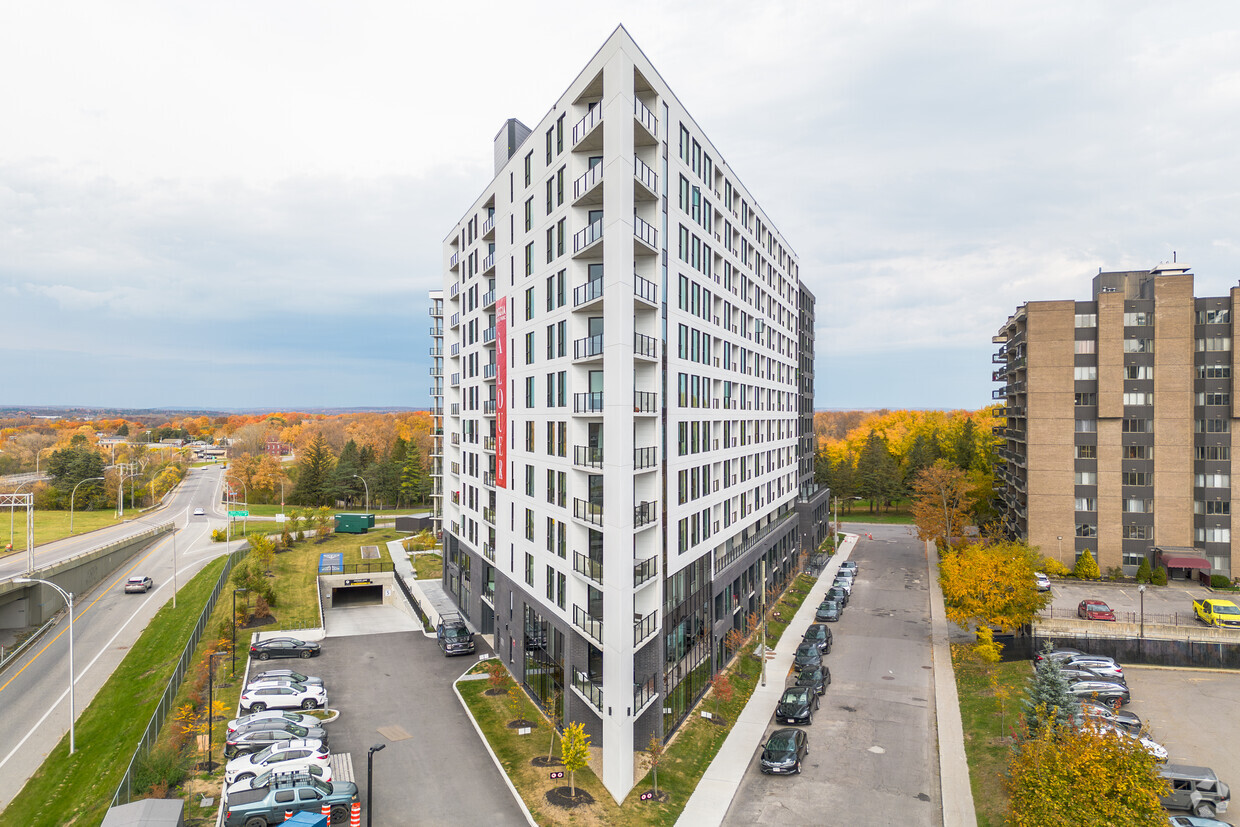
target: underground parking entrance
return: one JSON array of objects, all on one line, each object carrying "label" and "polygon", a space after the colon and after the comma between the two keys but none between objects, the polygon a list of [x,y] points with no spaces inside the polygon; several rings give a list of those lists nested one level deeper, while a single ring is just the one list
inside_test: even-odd
[{"label": "underground parking entrance", "polygon": [[349,608],[354,607],[384,605],[384,585],[371,577],[353,577],[344,579],[339,585],[332,583],[330,595],[330,605],[336,608]]}]

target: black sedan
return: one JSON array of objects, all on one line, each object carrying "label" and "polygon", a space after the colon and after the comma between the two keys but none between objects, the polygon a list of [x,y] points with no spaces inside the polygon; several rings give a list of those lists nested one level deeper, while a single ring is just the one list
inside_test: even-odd
[{"label": "black sedan", "polygon": [[772,774],[785,774],[800,773],[802,763],[808,752],[808,737],[802,729],[785,728],[774,731],[763,747],[760,760],[760,768],[763,773]]},{"label": "black sedan", "polygon": [[824,600],[815,612],[815,622],[834,622],[840,620],[840,608],[839,604],[832,600]]},{"label": "black sedan", "polygon": [[833,636],[830,628],[824,624],[816,623],[809,626],[803,638],[803,642],[811,642],[815,644],[823,655],[829,654],[833,641]]},{"label": "black sedan", "polygon": [[327,731],[320,727],[304,727],[288,722],[266,728],[257,728],[244,731],[236,731],[227,736],[224,751],[225,757],[230,759],[240,755],[256,752],[280,741],[297,740],[316,740],[326,745],[328,741]]},{"label": "black sedan", "polygon": [[808,687],[814,690],[817,695],[823,695],[831,682],[831,676],[827,666],[823,664],[818,666],[805,667],[798,672],[795,685],[801,687]]},{"label": "black sedan", "polygon": [[838,603],[841,608],[846,608],[849,601],[849,595],[843,588],[834,586],[826,591],[826,599],[832,600]]},{"label": "black sedan", "polygon": [[1104,680],[1080,680],[1070,683],[1068,691],[1081,700],[1096,700],[1101,703],[1116,709],[1129,703],[1130,699],[1129,689],[1126,685],[1112,681]]},{"label": "black sedan", "polygon": [[315,642],[308,642],[293,638],[287,638],[281,637],[260,641],[251,645],[250,650],[251,657],[261,660],[266,660],[272,658],[287,658],[298,657],[306,659],[320,655],[320,645]]},{"label": "black sedan", "polygon": [[794,687],[786,688],[776,708],[775,717],[777,723],[798,724],[812,724],[814,711],[818,708],[820,701],[817,693],[808,687]]},{"label": "black sedan", "polygon": [[800,669],[805,667],[818,666],[822,665],[822,656],[818,646],[814,643],[804,641],[797,647],[794,658],[794,667]]}]

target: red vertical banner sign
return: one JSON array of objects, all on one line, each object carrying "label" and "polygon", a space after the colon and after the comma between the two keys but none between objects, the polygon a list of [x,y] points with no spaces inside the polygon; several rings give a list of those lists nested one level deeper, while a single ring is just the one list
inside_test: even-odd
[{"label": "red vertical banner sign", "polygon": [[496,309],[496,321],[497,387],[495,403],[496,413],[496,451],[497,463],[495,475],[496,485],[500,488],[507,488],[507,444],[508,440],[507,405],[508,382],[507,375],[508,352],[507,345],[507,327],[508,309],[507,296],[498,301]]}]

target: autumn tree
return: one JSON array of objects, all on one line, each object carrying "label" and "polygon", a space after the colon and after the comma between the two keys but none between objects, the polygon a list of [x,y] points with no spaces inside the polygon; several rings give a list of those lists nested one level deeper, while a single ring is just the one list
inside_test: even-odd
[{"label": "autumn tree", "polygon": [[590,737],[584,730],[584,725],[578,722],[574,722],[567,725],[561,740],[561,762],[570,775],[570,796],[575,798],[575,772],[586,767],[589,761],[589,747]]},{"label": "autumn tree", "polygon": [[315,506],[326,504],[330,495],[329,489],[332,470],[334,466],[334,458],[322,434],[316,434],[303,452],[299,465],[297,484],[290,499],[296,504]]},{"label": "autumn tree", "polygon": [[1091,727],[1078,727],[1046,717],[1018,744],[1009,762],[1007,784],[1010,797],[1009,822],[1014,827],[1045,827],[1049,825],[1107,825],[1111,827],[1165,827],[1167,817],[1159,799],[1167,790],[1156,759],[1135,739],[1113,735]]},{"label": "autumn tree", "polygon": [[663,757],[666,748],[663,742],[659,737],[657,733],[652,733],[650,740],[647,745],[645,752],[650,763],[653,780],[653,791],[656,797],[658,797],[658,790],[657,771]]},{"label": "autumn tree", "polygon": [[1001,542],[992,544],[974,543],[944,554],[939,565],[939,577],[948,619],[959,625],[981,624],[1013,630],[1030,623],[1036,614],[1050,602],[1050,594],[1037,591],[1033,573],[1039,560],[1035,551],[1022,542]]},{"label": "autumn tree", "polygon": [[967,474],[947,461],[941,459],[932,466],[921,471],[914,480],[912,510],[919,538],[924,541],[933,541],[942,548],[950,547],[953,537],[961,536],[973,501],[970,495],[970,484]]},{"label": "autumn tree", "polygon": [[857,480],[857,494],[870,501],[872,513],[876,504],[888,504],[901,494],[902,488],[897,465],[884,439],[872,430],[857,460],[856,474]]},{"label": "autumn tree", "polygon": [[719,717],[719,702],[730,703],[734,697],[735,691],[726,672],[720,672],[713,677],[711,682],[713,692],[715,699],[715,708],[714,713],[715,717]]}]

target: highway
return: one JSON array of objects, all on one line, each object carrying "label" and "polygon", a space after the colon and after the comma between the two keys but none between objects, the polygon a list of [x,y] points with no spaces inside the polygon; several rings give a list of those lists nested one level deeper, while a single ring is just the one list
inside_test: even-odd
[{"label": "highway", "polygon": [[[150,526],[174,521],[178,529],[144,550],[89,593],[74,596],[75,714],[80,715],[160,608],[172,598],[173,552],[175,541],[177,585],[182,586],[209,561],[225,553],[225,544],[210,542],[210,529],[224,526],[225,519],[219,509],[222,473],[220,468],[193,469],[161,506],[124,524],[36,547],[36,569],[146,530]],[[0,808],[1,812],[69,729],[68,622],[63,618],[18,662],[0,672]],[[145,594],[124,594],[123,583],[132,573],[152,576],[155,588]],[[0,581],[25,574],[26,556],[23,552],[0,564]],[[4,813],[3,823],[15,823],[13,813]],[[206,516],[191,516],[194,508],[204,508]]]}]

